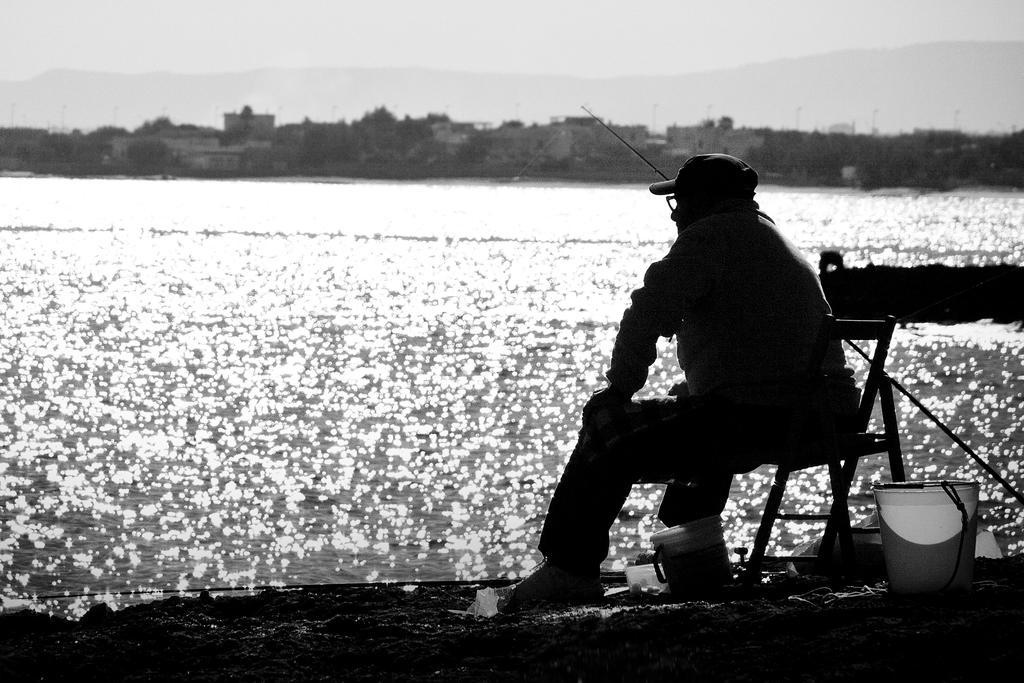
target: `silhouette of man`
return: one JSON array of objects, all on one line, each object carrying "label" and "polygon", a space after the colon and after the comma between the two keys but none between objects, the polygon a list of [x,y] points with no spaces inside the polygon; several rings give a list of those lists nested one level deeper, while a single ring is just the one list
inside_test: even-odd
[{"label": "silhouette of man", "polygon": [[[814,267],[779,232],[754,200],[758,174],[740,159],[720,153],[688,158],[674,179],[650,185],[652,194],[666,196],[678,234],[666,257],[650,265],[622,318],[615,340],[605,388],[595,392],[585,404],[579,439],[552,498],[538,546],[546,561],[510,592],[510,607],[536,600],[579,601],[601,597],[600,566],[608,553],[609,531],[636,480],[652,478],[692,479],[690,485],[667,488],[658,515],[668,527],[721,513],[729,496],[733,472],[748,471],[757,465],[730,463],[729,452],[782,439],[788,405],[805,370],[824,315],[830,312]],[[656,360],[658,337],[677,339],[677,357],[685,378],[664,397],[635,400],[632,396],[646,384],[649,366]],[[830,346],[825,363],[832,409],[840,414],[856,412],[858,393],[839,344]]]}]

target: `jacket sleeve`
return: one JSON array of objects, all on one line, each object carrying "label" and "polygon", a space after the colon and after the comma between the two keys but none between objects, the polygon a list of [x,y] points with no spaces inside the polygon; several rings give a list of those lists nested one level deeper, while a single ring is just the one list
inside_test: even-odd
[{"label": "jacket sleeve", "polygon": [[605,375],[611,385],[630,396],[645,385],[649,367],[657,358],[657,337],[671,337],[677,330],[687,311],[697,304],[710,288],[711,272],[704,241],[697,236],[684,234],[674,245],[666,257],[650,265],[645,274],[643,286],[632,293],[631,304],[624,313],[615,339],[610,367]]}]

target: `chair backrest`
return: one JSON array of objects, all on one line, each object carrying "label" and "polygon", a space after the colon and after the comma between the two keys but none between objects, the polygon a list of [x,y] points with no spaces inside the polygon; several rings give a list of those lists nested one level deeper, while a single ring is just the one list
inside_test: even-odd
[{"label": "chair backrest", "polygon": [[874,341],[874,347],[869,354],[858,346],[854,349],[866,353],[869,365],[854,425],[857,432],[866,432],[883,377],[884,367],[896,322],[895,317],[887,316],[885,318],[860,320],[835,318],[828,325],[829,338],[834,341],[845,341],[851,344],[860,341]]}]

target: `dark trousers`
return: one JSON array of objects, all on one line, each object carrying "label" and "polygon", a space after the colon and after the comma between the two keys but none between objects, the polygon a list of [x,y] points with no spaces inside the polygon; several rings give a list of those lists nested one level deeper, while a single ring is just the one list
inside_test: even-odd
[{"label": "dark trousers", "polygon": [[552,497],[538,547],[549,563],[578,575],[597,576],[608,551],[609,531],[635,482],[674,480],[665,491],[658,515],[668,527],[721,513],[728,498],[734,472],[749,471],[752,465],[737,469],[730,457],[733,451],[747,449],[754,444],[775,445],[784,442],[787,412],[782,408],[740,405],[715,397],[666,398],[631,402],[595,411],[581,429],[579,439]]}]

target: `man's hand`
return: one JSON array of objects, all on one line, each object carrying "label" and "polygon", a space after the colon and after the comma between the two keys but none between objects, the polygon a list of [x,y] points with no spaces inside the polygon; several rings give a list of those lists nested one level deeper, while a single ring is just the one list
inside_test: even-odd
[{"label": "man's hand", "polygon": [[613,386],[609,386],[593,393],[583,408],[582,415],[584,425],[589,421],[594,412],[605,407],[615,405],[621,405],[629,401],[630,397]]}]

